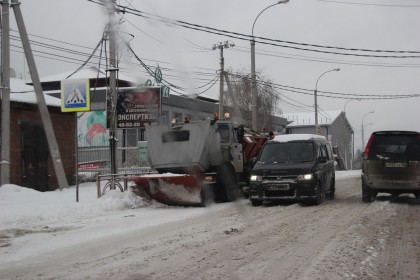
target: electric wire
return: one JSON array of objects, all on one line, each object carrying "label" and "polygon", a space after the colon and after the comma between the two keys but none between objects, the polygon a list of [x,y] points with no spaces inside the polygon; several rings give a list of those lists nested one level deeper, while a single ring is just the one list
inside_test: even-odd
[{"label": "electric wire", "polygon": [[[326,49],[331,49],[343,51],[382,53],[405,54],[420,54],[420,51],[402,50],[394,51],[396,50],[388,50],[357,48],[348,48],[333,46],[328,46],[281,40],[249,35],[241,33],[204,26],[183,21],[170,19],[148,13],[132,8],[119,5],[115,5],[116,10],[123,13],[127,13],[141,17],[172,24],[182,27],[225,36],[241,40],[251,40],[259,39],[258,43],[276,46],[301,50],[331,54],[342,55],[349,55],[366,57],[397,58],[420,58],[420,56],[408,55],[401,56],[391,55],[387,56],[381,55],[368,55],[352,53],[344,53],[333,51],[323,51],[299,47],[296,47],[284,45],[279,45],[279,43],[308,47],[312,47]],[[91,2],[98,3],[92,0],[87,0]]]},{"label": "electric wire", "polygon": [[316,0],[316,1],[332,3],[339,4],[357,5],[364,6],[370,6],[387,7],[391,7],[396,8],[394,7],[401,8],[420,8],[420,5],[405,5],[387,4],[379,4],[369,3],[351,2],[343,1],[325,0]]}]

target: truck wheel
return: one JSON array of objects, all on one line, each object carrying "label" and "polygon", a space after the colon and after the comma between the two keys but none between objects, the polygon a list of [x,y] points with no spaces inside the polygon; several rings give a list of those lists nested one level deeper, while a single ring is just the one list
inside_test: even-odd
[{"label": "truck wheel", "polygon": [[371,202],[372,200],[372,192],[370,188],[371,187],[369,187],[364,184],[362,184],[362,201],[365,202]]},{"label": "truck wheel", "polygon": [[216,200],[223,202],[230,202],[243,197],[240,190],[235,170],[231,164],[222,164],[218,169],[217,175],[217,179]]},{"label": "truck wheel", "polygon": [[251,200],[251,202],[252,206],[256,207],[257,206],[261,206],[263,203],[263,201],[261,200]]}]

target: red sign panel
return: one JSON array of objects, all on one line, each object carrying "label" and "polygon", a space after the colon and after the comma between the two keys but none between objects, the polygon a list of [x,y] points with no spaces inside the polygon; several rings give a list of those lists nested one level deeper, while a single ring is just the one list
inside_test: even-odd
[{"label": "red sign panel", "polygon": [[151,125],[158,124],[160,116],[161,103],[160,92],[160,88],[143,88],[120,92],[117,101],[117,128],[127,129],[128,128],[142,128],[146,123]]}]

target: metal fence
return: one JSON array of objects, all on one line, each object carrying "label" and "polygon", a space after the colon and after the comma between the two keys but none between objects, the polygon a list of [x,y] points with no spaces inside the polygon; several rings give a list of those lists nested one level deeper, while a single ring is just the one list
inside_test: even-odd
[{"label": "metal fence", "polygon": [[[98,173],[102,175],[111,173],[110,148],[109,146],[104,145],[104,139],[95,139],[88,142],[78,138],[77,159],[78,167],[77,174],[79,182],[88,181],[95,181]],[[116,158],[117,169],[119,174],[135,173],[142,174],[154,172],[149,166],[146,157],[146,151],[144,141],[127,141],[125,136],[124,141],[118,142]]]}]

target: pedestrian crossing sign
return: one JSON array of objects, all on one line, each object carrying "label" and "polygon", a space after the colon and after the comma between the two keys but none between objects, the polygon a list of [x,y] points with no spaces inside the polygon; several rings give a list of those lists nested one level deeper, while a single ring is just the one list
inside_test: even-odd
[{"label": "pedestrian crossing sign", "polygon": [[89,79],[73,79],[69,80],[61,80],[61,112],[71,112],[90,111],[90,90]]}]

